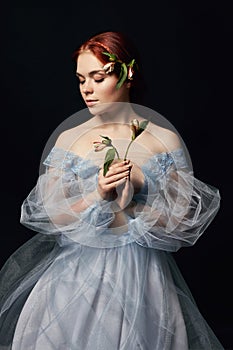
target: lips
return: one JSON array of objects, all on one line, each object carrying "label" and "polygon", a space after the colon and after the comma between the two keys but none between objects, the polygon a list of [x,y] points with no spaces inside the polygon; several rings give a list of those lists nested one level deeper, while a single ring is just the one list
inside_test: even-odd
[{"label": "lips", "polygon": [[97,100],[93,100],[90,99],[86,100],[86,105],[89,107],[93,106],[99,101]]}]

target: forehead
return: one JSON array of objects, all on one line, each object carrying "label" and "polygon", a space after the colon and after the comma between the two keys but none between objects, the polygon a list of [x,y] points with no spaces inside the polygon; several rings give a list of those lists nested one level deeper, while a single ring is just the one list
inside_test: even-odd
[{"label": "forehead", "polygon": [[77,72],[82,74],[83,73],[87,73],[96,70],[100,69],[103,67],[103,63],[97,59],[97,58],[92,52],[88,51],[84,51],[78,56],[77,61]]}]

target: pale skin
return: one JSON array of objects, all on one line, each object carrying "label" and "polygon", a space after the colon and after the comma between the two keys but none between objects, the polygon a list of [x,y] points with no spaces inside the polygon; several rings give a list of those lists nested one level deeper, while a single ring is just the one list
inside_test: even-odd
[{"label": "pale skin", "polygon": [[[78,56],[76,73],[79,80],[80,93],[90,112],[94,116],[90,120],[83,124],[76,127],[84,137],[71,144],[70,150],[82,157],[85,157],[90,149],[93,148],[93,141],[96,141],[96,135],[107,135],[114,140],[118,134],[123,139],[129,140],[130,134],[129,123],[134,117],[140,121],[144,119],[136,115],[130,106],[129,91],[131,86],[131,82],[125,82],[120,89],[116,89],[118,78],[115,74],[106,74],[103,69],[103,63],[97,59],[95,55],[89,51],[85,51]],[[87,208],[94,200],[103,199],[107,200],[114,199],[114,206],[117,206],[115,221],[112,226],[123,227],[126,223],[124,212],[125,207],[130,207],[130,203],[134,193],[140,190],[144,182],[144,176],[139,165],[136,164],[136,159],[112,163],[106,175],[103,175],[103,164],[99,172],[98,179],[97,192],[91,194],[83,200],[73,205],[72,210],[79,212]],[[151,124],[148,130],[141,134],[137,141],[137,145],[145,148],[150,155],[179,147],[179,142],[177,136],[170,131]],[[63,138],[72,137],[73,130],[71,129],[62,133],[55,144],[59,148],[63,143]],[[126,108],[120,108],[116,102],[126,102]],[[159,136],[155,137],[152,134],[156,133]]]}]

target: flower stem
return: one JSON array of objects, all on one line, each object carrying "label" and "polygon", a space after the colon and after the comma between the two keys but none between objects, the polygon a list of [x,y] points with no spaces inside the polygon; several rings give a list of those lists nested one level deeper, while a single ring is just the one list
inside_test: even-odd
[{"label": "flower stem", "polygon": [[124,160],[128,159],[127,158],[128,152],[131,145],[134,140],[131,140],[130,143],[129,143],[125,153]]},{"label": "flower stem", "polygon": [[119,153],[118,152],[115,146],[113,144],[112,146],[114,149],[116,153],[118,159],[120,159]]}]

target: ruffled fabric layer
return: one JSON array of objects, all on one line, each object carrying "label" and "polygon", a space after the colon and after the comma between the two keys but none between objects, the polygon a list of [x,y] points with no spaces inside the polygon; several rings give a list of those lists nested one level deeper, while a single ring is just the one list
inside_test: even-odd
[{"label": "ruffled fabric layer", "polygon": [[0,274],[1,295],[0,332],[0,349],[25,350],[67,350],[71,349],[80,350],[192,350],[217,350],[223,348],[202,316],[170,253],[182,247],[193,245],[213,219],[219,207],[220,197],[218,190],[197,180],[188,166],[182,149],[154,155],[142,165],[145,182],[140,192],[134,195],[129,209],[125,209],[127,220],[126,230],[111,228],[116,212],[112,202],[96,199],[84,210],[78,213],[72,209],[74,204],[87,198],[89,194],[96,190],[98,166],[93,162],[82,158],[71,152],[54,147],[44,162],[47,171],[39,177],[36,185],[22,205],[21,223],[38,233],[13,254],[3,268]]},{"label": "ruffled fabric layer", "polygon": [[205,184],[194,177],[193,173],[188,169],[183,150],[179,149],[169,153],[162,153],[152,156],[142,167],[145,178],[145,183],[139,194],[135,195],[133,199],[134,210],[128,216],[128,229],[120,235],[118,231],[109,228],[115,217],[112,202],[97,200],[89,205],[87,209],[79,213],[72,210],[72,204],[84,199],[90,193],[96,190],[98,167],[89,160],[83,159],[73,153],[54,147],[44,163],[47,167],[46,173],[40,176],[37,184],[23,204],[21,222],[26,226],[38,232],[51,235],[60,235],[61,243],[67,239],[85,245],[93,247],[106,248],[121,246],[133,242],[148,247],[170,251],[177,251],[180,247],[194,244],[212,220],[219,208],[220,198],[219,191],[215,188]]},{"label": "ruffled fabric layer", "polygon": [[[165,350],[194,350],[199,349],[212,350],[224,349],[198,310],[194,300],[179,271],[174,260],[170,254],[164,251],[145,248],[133,243],[117,248],[99,249],[71,243],[61,248],[52,242],[46,242],[40,235],[36,235],[27,247],[21,248],[13,259],[21,262],[21,268],[18,272],[19,284],[17,289],[15,285],[7,285],[11,290],[11,298],[6,300],[0,330],[0,339],[1,349],[24,350],[42,350],[72,349],[83,350],[118,350],[122,349]],[[34,272],[23,274],[29,268],[26,263],[22,264],[27,249],[31,253],[30,264],[34,264]],[[35,263],[40,254],[41,258]],[[32,255],[37,252],[37,257]],[[11,271],[13,266],[8,266]]]}]

